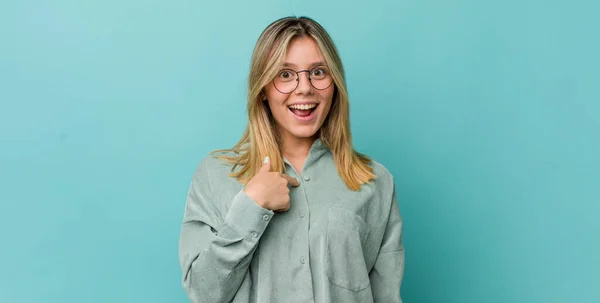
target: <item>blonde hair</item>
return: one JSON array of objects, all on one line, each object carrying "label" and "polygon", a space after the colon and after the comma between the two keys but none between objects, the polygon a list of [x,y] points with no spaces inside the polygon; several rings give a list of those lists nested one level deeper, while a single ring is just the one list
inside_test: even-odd
[{"label": "blonde hair", "polygon": [[[280,69],[289,44],[294,38],[311,37],[316,42],[333,77],[335,90],[330,111],[319,131],[319,139],[331,150],[339,176],[349,189],[356,191],[364,184],[375,178],[370,158],[353,150],[349,118],[349,101],[342,63],[337,50],[330,36],[320,24],[308,17],[284,17],[270,24],[259,37],[252,55],[248,87],[248,124],[241,138],[233,148],[213,151],[213,153],[222,152],[235,152],[236,156],[220,155],[215,156],[234,165],[230,176],[245,184],[254,176],[263,164],[264,156],[270,157],[272,171],[286,172],[280,148],[281,144],[278,130],[267,103],[263,101],[263,90],[274,78]],[[240,165],[240,170],[234,171]]]}]

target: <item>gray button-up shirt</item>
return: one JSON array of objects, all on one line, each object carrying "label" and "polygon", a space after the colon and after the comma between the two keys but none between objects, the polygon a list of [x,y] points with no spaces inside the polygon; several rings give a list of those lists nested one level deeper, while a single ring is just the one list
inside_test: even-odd
[{"label": "gray button-up shirt", "polygon": [[229,176],[231,165],[209,155],[202,159],[193,176],[187,199],[181,232],[179,253],[185,291],[192,302],[288,303],[303,302],[323,303],[327,302],[364,303],[401,302],[400,290],[404,269],[404,248],[402,242],[402,222],[396,197],[393,177],[385,167],[374,161],[372,165],[377,178],[369,184],[362,185],[360,191],[350,191],[339,176],[330,150],[317,139],[311,147],[300,176],[286,159],[287,174],[299,180],[300,187],[290,187],[290,210],[278,214],[261,207],[245,194],[242,184]]}]

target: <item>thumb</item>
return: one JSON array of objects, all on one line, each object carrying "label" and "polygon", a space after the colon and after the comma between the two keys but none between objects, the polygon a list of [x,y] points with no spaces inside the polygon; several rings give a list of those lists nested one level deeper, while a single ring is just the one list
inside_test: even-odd
[{"label": "thumb", "polygon": [[263,164],[259,171],[260,172],[269,172],[270,170],[270,160],[268,156],[266,156],[263,161]]}]

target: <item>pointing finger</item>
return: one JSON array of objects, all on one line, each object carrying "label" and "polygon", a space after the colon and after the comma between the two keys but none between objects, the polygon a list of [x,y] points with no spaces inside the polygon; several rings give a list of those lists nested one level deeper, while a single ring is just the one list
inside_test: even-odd
[{"label": "pointing finger", "polygon": [[282,173],[282,177],[283,177],[287,180],[289,185],[296,186],[296,187],[300,185],[297,179],[294,178],[290,176],[283,174]]}]

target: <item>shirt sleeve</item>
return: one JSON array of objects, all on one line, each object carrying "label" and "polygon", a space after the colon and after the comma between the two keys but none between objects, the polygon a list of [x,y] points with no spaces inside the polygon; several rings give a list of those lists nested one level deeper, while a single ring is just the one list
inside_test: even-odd
[{"label": "shirt sleeve", "polygon": [[375,303],[402,303],[400,290],[404,272],[405,253],[402,241],[402,220],[396,195],[395,186],[393,190],[389,216],[383,238],[382,244],[376,261],[369,275],[371,283],[372,291]]},{"label": "shirt sleeve", "polygon": [[226,207],[219,207],[215,203],[212,192],[218,190],[218,184],[210,184],[208,176],[207,159],[204,159],[195,172],[188,192],[179,242],[179,258],[183,276],[182,281],[183,287],[191,302],[230,302],[239,288],[248,270],[251,259],[260,238],[273,216],[273,212],[258,206],[242,189],[237,193],[225,214],[220,211]]}]

